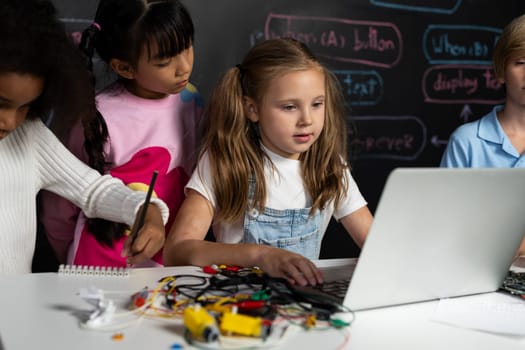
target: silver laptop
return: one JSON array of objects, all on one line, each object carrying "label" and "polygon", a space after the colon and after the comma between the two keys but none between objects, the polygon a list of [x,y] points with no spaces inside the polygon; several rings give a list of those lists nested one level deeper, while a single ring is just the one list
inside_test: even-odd
[{"label": "silver laptop", "polygon": [[378,205],[372,226],[358,261],[354,259],[319,260],[318,264],[327,281],[344,278],[350,281],[343,304],[353,310],[359,310],[495,291],[500,287],[507,273],[525,232],[525,169],[490,169],[398,168],[393,171],[388,178]]}]

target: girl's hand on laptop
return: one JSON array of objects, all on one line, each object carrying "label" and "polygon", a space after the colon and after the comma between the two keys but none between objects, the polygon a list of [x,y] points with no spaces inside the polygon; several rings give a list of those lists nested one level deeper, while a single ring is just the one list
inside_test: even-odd
[{"label": "girl's hand on laptop", "polygon": [[299,254],[294,253],[283,249],[266,246],[260,246],[258,266],[272,277],[280,277],[285,278],[292,284],[297,284],[302,286],[309,285],[314,285],[323,283],[323,277],[321,272],[312,261]]}]

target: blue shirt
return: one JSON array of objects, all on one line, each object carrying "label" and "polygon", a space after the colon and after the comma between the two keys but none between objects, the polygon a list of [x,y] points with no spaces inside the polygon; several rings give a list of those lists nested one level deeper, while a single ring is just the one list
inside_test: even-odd
[{"label": "blue shirt", "polygon": [[504,108],[500,105],[495,107],[489,113],[478,120],[464,124],[459,127],[452,133],[441,161],[440,167],[465,167],[486,168],[490,167],[501,168],[512,168],[525,167],[525,155],[520,155],[512,144],[500,125],[496,114]]}]

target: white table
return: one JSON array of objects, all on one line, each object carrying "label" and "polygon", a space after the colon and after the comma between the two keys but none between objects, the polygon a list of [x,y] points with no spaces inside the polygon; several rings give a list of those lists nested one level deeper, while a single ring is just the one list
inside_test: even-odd
[{"label": "white table", "polygon": [[[167,321],[156,319],[145,319],[123,331],[124,337],[120,342],[112,339],[113,332],[88,331],[80,328],[75,311],[90,309],[89,305],[76,294],[80,288],[92,285],[108,291],[122,291],[130,294],[146,286],[153,287],[161,277],[188,272],[193,273],[201,270],[194,267],[135,269],[128,278],[121,278],[61,276],[55,273],[32,274],[8,277],[3,277],[0,281],[0,336],[5,350],[29,349],[97,349],[145,349],[154,350],[169,349],[175,343],[182,344],[184,349],[192,349],[182,338],[184,328],[181,321]],[[337,330],[319,331],[301,331],[287,338],[278,348],[285,349],[338,349],[344,344],[343,348],[372,350],[377,349],[506,349],[525,349],[525,337],[500,335],[465,329],[438,323],[431,320],[437,301],[357,312],[354,324],[347,330],[351,335],[347,344],[342,332]],[[483,295],[469,296],[465,300],[475,298],[517,298],[501,293],[491,293]]]}]

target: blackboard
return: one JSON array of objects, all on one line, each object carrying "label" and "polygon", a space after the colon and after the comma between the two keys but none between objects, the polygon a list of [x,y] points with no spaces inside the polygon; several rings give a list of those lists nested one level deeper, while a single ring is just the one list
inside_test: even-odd
[{"label": "blackboard", "polygon": [[[491,66],[493,47],[503,28],[511,19],[525,12],[525,0],[330,0],[326,1],[300,0],[185,0],[196,25],[195,64],[192,81],[199,89],[205,100],[222,72],[240,61],[248,49],[258,41],[273,37],[292,36],[307,43],[317,56],[339,77],[351,110],[349,118],[356,126],[349,152],[354,176],[374,212],[388,174],[396,167],[438,166],[449,135],[459,124],[479,118],[503,100],[503,88],[495,81]],[[97,4],[95,0],[73,1],[55,0],[61,17],[70,32],[80,31],[91,22]],[[330,257],[355,255],[355,250],[342,249],[343,234],[329,232],[322,254]],[[331,225],[331,231],[340,231],[339,227]]]}]

